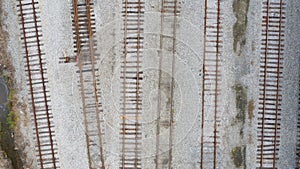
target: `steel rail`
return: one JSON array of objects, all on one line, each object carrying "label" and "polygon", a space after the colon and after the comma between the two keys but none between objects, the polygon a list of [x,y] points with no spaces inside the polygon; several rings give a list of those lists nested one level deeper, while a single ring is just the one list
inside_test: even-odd
[{"label": "steel rail", "polygon": [[[121,69],[122,89],[121,93],[122,95],[121,102],[122,106],[121,115],[122,120],[121,127],[121,135],[122,142],[121,153],[121,164],[120,169],[131,168],[140,168],[140,162],[141,160],[139,156],[140,152],[140,145],[139,141],[141,138],[139,135],[141,134],[140,129],[141,124],[139,122],[141,112],[141,100],[140,96],[141,92],[140,81],[142,78],[140,74],[141,62],[140,58],[141,56],[142,41],[143,37],[141,37],[141,29],[142,21],[141,17],[143,13],[142,10],[142,4],[144,3],[139,0],[133,2],[129,2],[127,0],[123,1],[123,11],[122,11],[124,19],[124,25],[123,43],[124,43]],[[127,61],[133,58],[137,59],[135,60]],[[134,123],[130,121],[134,119]],[[132,80],[129,82],[126,80]]]},{"label": "steel rail", "polygon": [[[265,28],[262,33],[263,38],[261,43],[262,47],[261,50],[263,50],[261,60],[260,73],[264,74],[259,76],[263,80],[259,84],[262,88],[260,90],[262,98],[259,98],[261,107],[259,110],[259,114],[263,117],[259,117],[258,129],[261,130],[258,140],[260,144],[259,146],[257,159],[259,160],[258,164],[258,168],[265,168],[264,164],[268,164],[267,168],[268,167],[277,168],[276,165],[278,147],[280,142],[279,134],[280,126],[280,120],[281,110],[280,106],[281,96],[280,92],[282,87],[280,84],[282,76],[282,70],[281,62],[284,58],[281,58],[283,50],[284,45],[282,44],[283,30],[284,26],[283,25],[285,17],[283,16],[284,12],[283,1],[281,0],[277,3],[272,2],[269,0],[265,1],[267,2],[263,2],[263,14],[267,15],[263,17],[262,24]],[[266,136],[264,135],[272,132],[273,136]],[[272,12],[277,14],[280,16],[271,16]],[[272,95],[268,94],[268,92],[272,92]],[[269,104],[268,100],[273,101]],[[277,78],[274,80],[269,78]],[[275,107],[273,108],[267,107],[269,106]],[[273,112],[267,112],[271,110]],[[267,160],[267,163],[264,161]]]},{"label": "steel rail", "polygon": [[[76,41],[76,46],[78,59],[78,63],[80,78],[80,82],[81,88],[85,89],[84,88],[84,83],[82,65],[83,59],[81,53],[81,45],[79,33],[79,20],[78,4],[78,0],[73,0],[74,19],[75,23]],[[81,90],[82,104],[83,104],[82,108],[83,110],[85,127],[85,131],[88,131],[88,129],[87,122],[88,124],[87,117],[87,112],[86,108],[85,95],[84,90]],[[92,167],[91,154],[89,146],[90,140],[88,132],[86,134],[85,132],[86,138],[86,142],[87,152],[89,164],[89,168],[91,169]]]},{"label": "steel rail", "polygon": [[[142,1],[138,0],[138,5],[139,3],[138,10],[138,21],[137,26],[138,31],[137,40],[137,47],[138,45],[137,52],[137,72],[136,89],[136,102],[137,100],[136,106],[136,110],[135,121],[138,125],[139,117],[139,113],[140,105],[138,104],[140,97],[139,91],[140,91],[140,73],[140,37],[141,39],[140,34],[141,36],[140,28],[141,22],[140,18],[141,14],[141,5],[140,7],[141,2]],[[135,138],[135,160],[134,167],[137,168],[138,168],[138,152],[137,154],[138,146],[137,148],[138,144],[138,136],[136,133]]]},{"label": "steel rail", "polygon": [[26,57],[26,64],[28,72],[29,85],[30,89],[31,103],[33,111],[33,114],[35,126],[36,137],[38,146],[38,149],[39,157],[41,165],[41,169],[43,169],[43,161],[40,146],[40,138],[38,130],[38,126],[36,114],[35,105],[35,101],[33,93],[33,86],[31,76],[31,71],[29,58],[29,54],[27,45],[27,41],[25,27],[25,21],[23,13],[22,2],[23,1],[19,0],[20,16],[21,16],[22,26],[23,38],[25,51]]},{"label": "steel rail", "polygon": [[100,117],[100,113],[101,113],[99,109],[99,100],[97,96],[98,95],[97,82],[95,70],[95,63],[96,57],[95,59],[94,44],[94,37],[92,27],[91,17],[91,13],[90,0],[86,0],[87,10],[86,12],[88,20],[88,24],[89,40],[89,46],[92,69],[93,82],[94,92],[96,104],[96,111],[97,125],[99,138],[100,154],[101,165],[101,169],[105,169],[104,157],[103,148],[103,144],[102,135]]},{"label": "steel rail", "polygon": [[[123,99],[122,106],[123,104],[122,119],[122,132],[124,133],[126,132],[125,128],[126,120],[126,99],[125,101],[126,95],[126,78],[127,63],[126,65],[127,49],[127,45],[126,41],[127,33],[127,25],[128,15],[127,11],[128,7],[128,2],[129,1],[125,0],[125,10],[124,27],[124,45],[123,50],[124,48],[123,65],[123,70],[122,68],[123,73],[122,73],[124,78],[123,79]],[[121,159],[122,167],[120,168],[125,169],[125,134],[123,134],[122,137],[122,155]]]},{"label": "steel rail", "polygon": [[[209,75],[208,72],[212,72],[212,70],[210,70],[206,69],[210,66],[214,66],[215,70],[213,76],[214,76],[213,80],[215,81],[214,88],[214,107],[213,114],[214,118],[213,127],[213,168],[216,169],[217,167],[217,141],[218,135],[217,137],[218,130],[217,132],[218,122],[217,117],[218,111],[218,94],[220,89],[219,88],[219,67],[220,43],[221,43],[220,38],[221,31],[220,20],[221,20],[220,15],[221,15],[220,8],[221,8],[220,4],[220,0],[217,0],[217,10],[216,12],[217,16],[216,21],[217,25],[212,27],[212,25],[208,26],[208,19],[213,19],[208,16],[209,13],[208,0],[205,0],[205,4],[204,27],[204,44],[203,59],[203,63],[202,67],[203,67],[202,89],[202,93],[201,94],[202,98],[201,107],[202,105],[201,115],[202,119],[201,120],[201,127],[202,131],[201,136],[201,140],[200,165],[200,169],[205,169],[204,162],[204,158],[205,154],[204,152],[205,144],[204,146],[205,130],[205,114],[207,113],[205,109],[206,106],[205,101],[206,96],[205,94],[208,89],[206,89],[205,83],[207,80],[211,80]],[[216,41],[211,42],[216,43],[215,50],[217,51],[214,51],[215,55],[215,59],[213,60],[209,59],[207,55],[207,41],[208,43],[207,38],[209,34],[208,28],[215,28],[216,34]],[[215,65],[207,65],[206,62],[209,61],[215,61]]]},{"label": "steel rail", "polygon": [[[264,126],[265,120],[264,122],[265,114],[265,107],[266,89],[266,85],[267,71],[265,66],[264,73],[264,79],[263,96],[263,101],[262,106],[263,104],[262,116],[262,120],[261,139],[261,145],[260,149],[261,153],[260,160],[260,168],[264,167],[263,166],[263,154],[264,140]],[[264,61],[264,65],[267,65],[267,59],[268,53],[267,55],[268,49],[267,51],[268,41],[268,33],[269,27],[268,29],[269,21],[269,0],[267,0],[267,6],[266,19],[265,36],[266,41],[265,44],[265,51],[264,55],[265,59]]]},{"label": "steel rail", "polygon": [[[49,110],[50,110],[48,103],[49,102],[47,94],[45,75],[46,74],[45,69],[43,66],[45,63],[42,58],[43,52],[42,54],[41,48],[40,37],[38,27],[38,19],[35,4],[37,4],[34,0],[24,5],[30,5],[33,7],[29,10],[32,10],[33,20],[31,22],[34,26],[30,28],[35,30],[32,32],[36,35],[28,37],[29,38],[34,38],[37,40],[28,42],[27,39],[27,35],[25,24],[29,23],[25,21],[23,10],[23,5],[21,0],[19,0],[19,4],[21,21],[23,37],[25,52],[26,63],[28,75],[29,84],[32,109],[33,109],[33,119],[35,127],[35,131],[37,142],[37,149],[39,157],[40,166],[42,169],[46,167],[44,165],[52,164],[54,169],[58,168],[56,163],[57,163],[55,155],[56,154],[54,146],[54,141],[51,127],[52,127],[50,120],[50,114]],[[42,129],[39,125],[37,121],[42,119],[37,117],[37,111],[45,111],[45,117],[41,118],[46,121],[47,126],[42,128],[48,131],[39,131],[39,128]],[[38,58],[35,60],[31,60],[28,58],[34,56],[29,54],[28,48],[35,46],[37,50],[37,54],[33,55]],[[50,143],[46,146],[50,146],[50,149],[44,150],[41,148],[46,145],[41,144],[41,137],[43,138],[48,137]],[[39,90],[42,90],[38,92],[33,88],[35,84],[40,84],[41,86]],[[41,75],[40,79],[31,78],[34,75]],[[33,95],[40,93],[44,96],[36,97]],[[51,158],[42,158],[47,155],[51,155]],[[31,69],[31,66],[40,66],[37,68]],[[34,80],[38,80],[41,81],[37,83],[33,83]],[[42,104],[43,109],[36,104]],[[43,153],[43,151],[50,151],[50,153]],[[30,63],[36,61],[39,63],[32,64]],[[47,134],[47,136],[42,136],[39,134]],[[32,44],[32,43],[37,45],[28,45],[29,43]],[[47,160],[51,160],[53,162],[47,162]],[[35,101],[39,99],[43,100]]]},{"label": "steel rail", "polygon": [[277,82],[276,89],[276,103],[275,122],[274,139],[274,143],[273,160],[273,168],[275,168],[276,162],[276,155],[277,137],[278,119],[278,111],[279,93],[279,80],[280,72],[281,50],[281,33],[282,11],[282,0],[280,0],[280,12],[279,29],[278,36],[279,40],[278,45],[278,51],[277,74],[277,79],[276,84]]},{"label": "steel rail", "polygon": [[36,12],[34,4],[34,0],[32,0],[32,4],[34,20],[36,39],[38,50],[39,64],[41,69],[40,74],[41,72],[43,90],[44,94],[44,100],[45,108],[47,119],[49,134],[50,140],[50,144],[52,156],[53,167],[56,169],[56,165],[55,158],[54,153],[55,155],[53,144],[52,136],[52,132],[50,126],[51,126],[50,122],[49,113],[49,109],[48,105],[47,96],[46,90],[44,77],[43,66],[41,54],[40,42],[38,32],[39,32],[38,30],[37,21]]}]

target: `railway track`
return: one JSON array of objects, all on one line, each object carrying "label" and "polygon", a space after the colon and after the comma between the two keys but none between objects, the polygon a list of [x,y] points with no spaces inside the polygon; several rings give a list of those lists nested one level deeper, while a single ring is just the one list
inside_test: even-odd
[{"label": "railway track", "polygon": [[202,93],[202,122],[201,127],[202,131],[201,136],[201,147],[200,168],[203,169],[213,168],[214,169],[219,168],[220,158],[220,148],[219,150],[220,137],[218,128],[221,124],[220,123],[219,105],[220,97],[219,99],[220,89],[219,85],[221,82],[220,66],[220,62],[222,51],[222,39],[221,15],[220,0],[216,0],[210,1],[206,0],[205,3],[204,33],[204,50],[203,57],[204,55],[203,66]]},{"label": "railway track", "polygon": [[[159,64],[158,94],[157,122],[156,141],[155,166],[156,169],[161,168],[165,168],[172,169],[173,149],[173,143],[174,117],[174,99],[173,101],[175,87],[174,82],[175,67],[176,41],[176,30],[177,18],[179,14],[178,5],[178,0],[161,0],[161,24],[160,45],[160,49],[159,53],[160,57]],[[170,68],[167,73],[164,70],[164,68]]]},{"label": "railway track", "polygon": [[141,82],[143,79],[143,73],[141,69],[144,37],[143,38],[144,6],[144,2],[140,0],[124,0],[122,3],[123,8],[122,12],[122,16],[124,24],[123,31],[124,31],[123,48],[123,54],[121,58],[121,113],[120,136],[121,142],[120,169],[141,169],[141,143],[142,139],[141,124],[140,120],[142,111],[142,98],[141,100],[142,90]]},{"label": "railway track", "polygon": [[19,18],[19,22],[21,26],[21,40],[23,41],[24,57],[27,76],[27,83],[29,90],[31,109],[31,115],[34,126],[34,131],[36,146],[35,145],[38,167],[42,169],[53,169],[59,168],[59,163],[58,152],[54,129],[53,116],[51,109],[50,93],[48,85],[46,62],[45,57],[45,53],[43,52],[42,31],[40,16],[39,4],[37,0],[17,0],[17,7]]},{"label": "railway track", "polygon": [[282,78],[282,67],[284,43],[284,38],[285,8],[286,4],[281,0],[264,0],[262,3],[262,28],[261,52],[260,65],[259,88],[259,99],[258,122],[258,133],[257,162],[257,168],[263,169],[264,168],[277,168],[276,162],[277,162],[279,158],[278,153],[280,145],[280,123],[282,110],[281,109],[282,94],[281,96],[282,88],[281,84]]},{"label": "railway track", "polygon": [[73,18],[74,47],[74,52],[78,59],[77,63],[79,70],[78,69],[79,77],[79,84],[81,89],[82,109],[84,117],[84,122],[86,134],[86,140],[87,152],[89,163],[89,168],[91,169],[98,168],[105,169],[104,145],[103,136],[104,132],[103,128],[104,128],[103,112],[102,107],[100,100],[100,90],[98,89],[99,81],[97,74],[98,70],[99,69],[95,68],[97,64],[96,43],[94,35],[95,31],[95,17],[93,13],[93,3],[89,0],[81,1],[77,0],[73,0],[73,6],[72,10]]}]

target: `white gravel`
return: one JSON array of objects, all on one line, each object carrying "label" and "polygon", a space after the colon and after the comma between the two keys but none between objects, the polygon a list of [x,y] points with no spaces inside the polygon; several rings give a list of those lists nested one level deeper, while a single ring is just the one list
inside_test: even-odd
[{"label": "white gravel", "polygon": [[[219,129],[222,141],[220,145],[221,161],[222,166],[217,168],[237,168],[233,162],[231,152],[237,146],[246,147],[245,164],[248,168],[255,168],[256,164],[257,142],[256,144],[258,101],[258,84],[261,32],[261,0],[250,0],[248,15],[248,26],[246,32],[246,44],[240,56],[233,51],[233,26],[236,20],[232,7],[233,0],[221,1],[223,36],[222,58],[221,67],[222,79],[220,101],[220,108],[222,119]],[[56,0],[40,1],[43,38],[47,62],[49,84],[56,137],[58,146],[60,165],[62,169],[79,168],[88,168],[88,163],[81,101],[76,63],[59,64],[59,57],[63,57],[63,51],[68,55],[73,55],[73,37],[71,17],[71,0],[66,1]],[[203,33],[204,1],[196,1],[180,0],[180,12],[177,22],[175,72],[175,121],[173,142],[174,146],[172,163],[174,169],[191,168],[199,168],[200,155],[201,119],[201,97],[203,53]],[[122,6],[122,0],[103,0],[95,2],[94,8],[96,19],[96,27],[97,51],[100,55],[97,67],[99,68],[101,95],[105,122],[104,144],[106,168],[119,168],[120,140],[120,70],[120,57],[122,53],[123,23],[121,16]],[[278,169],[295,168],[296,163],[295,159],[297,113],[299,113],[297,98],[299,94],[300,42],[299,26],[300,6],[299,0],[287,0],[285,38],[283,91],[281,129],[281,145],[279,149]],[[160,35],[160,11],[161,1],[153,0],[145,1],[144,43],[142,69],[144,78],[142,83],[143,91],[143,113],[142,168],[151,169],[155,167],[155,149],[157,102],[158,70]],[[27,103],[28,94],[20,36],[19,26],[17,20],[16,1],[4,0],[4,9],[7,13],[5,22],[10,36],[8,51],[11,53],[16,71],[16,80],[20,87],[19,97],[21,102]],[[29,115],[23,112],[20,117],[22,132],[27,141],[25,151],[27,155],[26,163],[29,168],[37,168],[37,163],[35,159],[32,129],[31,123],[24,123]],[[237,82],[246,87],[247,101],[245,123],[237,122],[235,118],[238,111],[236,107],[235,91],[233,87]],[[254,103],[253,118],[250,119],[247,107],[251,99]],[[163,70],[170,75],[170,67]],[[171,57],[170,52],[166,52],[166,57]],[[239,135],[242,129],[243,134]]]}]

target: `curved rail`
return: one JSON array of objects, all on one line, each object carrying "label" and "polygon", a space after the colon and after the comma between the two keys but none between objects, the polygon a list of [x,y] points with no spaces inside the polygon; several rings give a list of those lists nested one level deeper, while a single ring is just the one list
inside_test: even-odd
[{"label": "curved rail", "polygon": [[97,73],[98,69],[94,68],[97,63],[96,55],[96,46],[94,38],[95,19],[94,18],[92,6],[94,4],[87,0],[83,1],[73,0],[73,9],[74,21],[73,25],[74,39],[74,45],[76,56],[78,57],[79,81],[81,90],[82,108],[84,116],[84,120],[86,135],[86,140],[87,152],[89,163],[89,169],[98,168],[105,169],[104,148],[103,137],[102,139],[104,133],[103,128],[103,119],[100,118],[103,112],[101,104],[99,99],[100,97],[100,90],[98,90],[98,81]]}]

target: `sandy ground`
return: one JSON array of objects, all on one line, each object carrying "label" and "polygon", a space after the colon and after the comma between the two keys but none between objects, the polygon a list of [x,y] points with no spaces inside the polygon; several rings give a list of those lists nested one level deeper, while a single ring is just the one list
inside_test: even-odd
[{"label": "sandy ground", "polygon": [[[241,37],[236,40],[234,33],[234,24],[238,21],[238,17],[232,6],[234,0],[221,1],[223,41],[221,66],[222,80],[220,100],[222,120],[220,128],[221,141],[220,150],[221,168],[256,168],[256,129],[257,125],[256,114],[258,110],[258,82],[261,30],[261,0],[250,0],[248,13],[238,13],[247,17],[247,24]],[[43,37],[47,62],[52,111],[54,119],[56,138],[58,146],[60,165],[61,169],[78,168],[87,168],[88,166],[83,118],[78,82],[77,66],[73,63],[65,64],[59,64],[59,57],[63,57],[63,51],[68,55],[73,55],[73,44],[71,14],[71,1],[50,0],[40,2]],[[174,146],[172,163],[174,169],[189,168],[199,168],[200,152],[201,95],[203,54],[203,34],[204,2],[181,0],[179,4],[180,10],[176,27],[176,50],[174,80],[175,78],[175,121],[173,142]],[[121,16],[122,0],[104,0],[95,2],[94,8],[96,19],[96,35],[99,57],[98,63],[101,93],[105,123],[104,147],[106,164],[107,168],[118,168],[119,164],[120,144],[119,134],[121,121],[120,114],[120,61],[123,33],[121,29],[123,22]],[[279,148],[279,154],[278,168],[295,168],[295,154],[296,142],[298,103],[295,101],[299,95],[299,56],[300,37],[298,29],[299,25],[300,5],[299,0],[289,0],[286,9],[287,15],[285,32],[284,67],[283,92],[281,128],[281,144]],[[155,159],[155,149],[158,75],[158,68],[160,36],[160,1],[150,0],[145,2],[144,45],[142,62],[143,78],[143,111],[142,168],[154,169]],[[15,1],[4,0],[4,8],[7,14],[5,22],[9,35],[8,50],[12,56],[16,72],[16,81],[20,88],[19,97],[21,102],[26,104],[28,100],[28,92],[22,52],[19,28]],[[25,166],[33,169],[37,167],[31,123],[28,108],[20,111],[20,127],[23,138],[20,144],[23,145]],[[232,153],[235,150],[242,150],[242,160],[240,166],[235,165]],[[242,94],[247,104],[242,104],[235,99]],[[244,119],[237,119],[237,114],[242,110]],[[170,75],[170,68],[164,68],[166,76]],[[165,55],[169,57],[167,50]],[[245,39],[245,44],[241,43]]]}]

